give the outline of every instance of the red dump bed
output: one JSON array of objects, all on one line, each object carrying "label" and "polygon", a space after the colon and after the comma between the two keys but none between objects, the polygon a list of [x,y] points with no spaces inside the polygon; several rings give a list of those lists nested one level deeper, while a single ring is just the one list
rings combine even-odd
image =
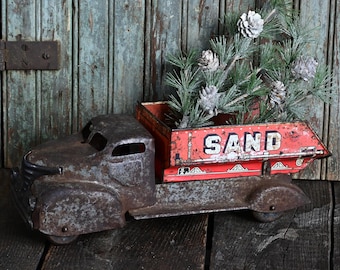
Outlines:
[{"label": "red dump bed", "polygon": [[316,158],[322,158],[330,155],[330,153],[312,129],[304,122],[271,123],[244,125],[222,125],[209,127],[188,129],[180,129],[170,128],[166,123],[166,116],[169,110],[167,104],[163,102],[143,103],[137,106],[137,118],[149,131],[155,137],[156,149],[156,176],[166,182],[171,182],[197,180],[204,180],[244,176],[261,175],[263,162],[269,160],[272,174],[283,173],[295,173],[303,169]]}]

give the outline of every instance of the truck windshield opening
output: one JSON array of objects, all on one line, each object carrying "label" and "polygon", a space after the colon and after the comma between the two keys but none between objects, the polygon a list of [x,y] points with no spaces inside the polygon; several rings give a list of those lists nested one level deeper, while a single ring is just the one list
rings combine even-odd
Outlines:
[{"label": "truck windshield opening", "polygon": [[91,139],[89,143],[89,144],[93,147],[98,151],[102,151],[106,146],[107,142],[107,140],[104,136],[99,133],[95,133]]}]

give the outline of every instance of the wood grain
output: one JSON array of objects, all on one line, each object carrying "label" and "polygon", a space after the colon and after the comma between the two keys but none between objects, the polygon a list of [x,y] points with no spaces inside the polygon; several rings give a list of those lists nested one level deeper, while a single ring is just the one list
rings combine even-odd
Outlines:
[{"label": "wood grain", "polygon": [[[308,45],[304,53],[313,57],[321,64],[327,64],[327,48],[329,40],[328,39],[331,27],[331,22],[329,19],[329,15],[331,12],[331,1],[321,1],[315,0],[311,1],[305,0],[300,0],[299,3],[301,24],[306,31],[310,31],[312,34],[312,40]],[[324,138],[324,129],[328,130],[327,122],[324,121],[326,115],[325,108],[325,104],[314,98],[307,98],[305,107],[306,111],[306,119],[321,139],[322,141]],[[325,179],[321,174],[322,161],[316,161],[310,166],[296,177],[298,179]]]},{"label": "wood grain", "polygon": [[329,215],[331,208],[329,190],[329,183],[322,182],[305,181],[299,184],[310,198],[312,203],[296,210],[288,212],[279,220],[269,223],[259,223],[251,218],[248,218],[245,213],[233,213],[215,214],[214,231],[211,262],[211,269],[327,269],[330,263],[329,252],[331,245],[331,239]]},{"label": "wood grain", "polygon": [[328,64],[333,67],[334,79],[333,83],[334,85],[334,96],[332,104],[328,108],[328,118],[324,121],[326,126],[329,128],[325,130],[326,137],[329,148],[333,155],[326,160],[325,161],[325,173],[328,180],[335,180],[340,181],[340,174],[339,176],[340,169],[340,130],[339,126],[340,120],[340,105],[339,101],[340,89],[340,74],[338,71],[340,60],[340,35],[338,34],[340,30],[340,6],[338,1],[330,1],[331,5],[330,10],[330,26],[334,27],[329,30],[328,54]]},{"label": "wood grain", "polygon": [[187,50],[194,48],[205,50],[210,48],[209,39],[217,35],[218,34],[219,16],[219,5],[218,1],[213,0],[201,1],[196,0],[194,1],[188,1],[187,6],[188,14],[187,12],[186,39],[186,46]]},{"label": "wood grain", "polygon": [[330,251],[331,261],[331,265],[334,269],[338,269],[340,264],[340,236],[339,238],[340,232],[340,183],[338,182],[334,182],[333,185],[333,211],[330,216],[330,217],[333,221],[331,229],[332,229],[332,245]]},{"label": "wood grain", "polygon": [[[314,181],[295,181],[311,199],[311,203],[296,210],[287,212],[282,218],[271,223],[258,223],[248,212],[228,212],[215,214],[208,220],[208,215],[197,215],[136,221],[131,220],[124,228],[81,236],[76,242],[65,246],[46,245],[45,239],[38,233],[27,229],[13,205],[9,190],[9,170],[1,169],[0,177],[0,269],[142,269],[212,269],[338,269],[340,254],[339,224],[340,220],[340,186],[338,182]],[[213,230],[208,231],[208,224]]]},{"label": "wood grain", "polygon": [[[3,138],[5,143],[3,149],[5,156],[4,161],[7,166],[12,166],[18,164],[20,159],[18,153],[22,154],[39,140],[39,134],[37,122],[38,118],[37,110],[38,106],[37,99],[37,89],[39,86],[36,80],[35,72],[31,71],[6,71],[3,75],[3,101],[4,115],[3,124],[5,128]],[[3,30],[6,40],[16,40],[20,39],[27,40],[36,40],[36,27],[35,23],[36,15],[36,7],[35,2],[26,0],[18,2],[6,2],[7,8],[1,10],[7,12],[1,16],[2,20],[5,25]]]},{"label": "wood grain", "polygon": [[73,28],[72,21],[72,15],[73,11],[71,1],[67,1],[61,2],[57,0],[47,1],[42,0],[40,4],[39,11],[38,40],[55,40],[60,42],[60,69],[56,71],[37,71],[36,75],[39,81],[40,86],[37,95],[39,122],[37,123],[39,132],[39,142],[42,142],[64,136],[71,133],[72,125],[72,86],[73,88],[72,75],[72,37]]},{"label": "wood grain", "polygon": [[[1,154],[4,167],[10,167],[18,165],[23,154],[38,143],[77,131],[94,115],[105,113],[133,113],[136,101],[151,101],[167,99],[168,95],[174,91],[165,84],[166,73],[172,69],[165,59],[168,54],[191,48],[204,49],[208,48],[208,39],[213,35],[225,31],[218,20],[227,12],[233,10],[243,12],[249,8],[254,9],[261,1],[248,0],[162,1],[141,0],[132,2],[116,1],[107,1],[101,2],[88,0],[80,1],[65,0],[61,2],[54,0],[50,1],[36,0],[11,1],[1,0],[1,24],[2,40],[59,40],[61,45],[60,71],[3,71],[1,76],[2,104],[1,122],[2,126],[2,141]],[[339,180],[339,104],[338,100],[339,82],[338,66],[339,62],[339,5],[336,0],[321,1],[293,0],[294,7],[300,9],[302,22],[311,28],[316,28],[313,41],[308,48],[307,53],[330,65],[334,73],[334,102],[329,106],[313,100],[307,100],[308,120],[330,149],[333,154],[327,161],[317,161],[296,178]]]},{"label": "wood grain", "polygon": [[115,25],[109,26],[113,28],[113,44],[109,44],[113,47],[113,82],[112,82],[114,90],[113,97],[113,111],[116,113],[133,113],[135,108],[136,101],[142,101],[144,92],[143,88],[144,76],[144,42],[145,34],[144,30],[145,26],[145,1],[114,1],[113,13],[109,16],[113,16]]},{"label": "wood grain", "polygon": [[77,45],[77,67],[77,91],[74,95],[74,106],[76,106],[77,113],[74,117],[78,120],[77,128],[82,128],[94,115],[108,113],[108,85],[109,42],[109,29],[108,24],[111,11],[109,7],[108,1],[78,1],[78,5],[75,9],[76,15],[74,18],[77,22],[77,32],[72,33],[76,35]]},{"label": "wood grain", "polygon": [[43,265],[42,269],[83,269],[85,264],[88,269],[162,269],[203,269],[205,260],[205,250],[207,226],[207,215],[197,215],[193,216],[137,221],[130,222],[126,227],[121,229],[103,232],[81,237],[78,241],[66,247],[52,246],[48,252],[46,259]]},{"label": "wood grain", "polygon": [[145,35],[145,49],[147,53],[146,56],[149,58],[145,67],[147,85],[145,85],[146,91],[144,98],[149,101],[154,100],[163,100],[168,97],[171,90],[165,83],[165,78],[166,74],[171,68],[166,62],[166,56],[170,53],[175,53],[182,48],[182,40],[183,36],[182,32],[183,22],[182,14],[184,1],[148,1],[147,9],[149,9],[148,16],[148,20],[146,24],[148,32]]},{"label": "wood grain", "polygon": [[9,180],[9,170],[5,170],[1,169],[0,172],[0,247],[0,269],[22,270],[23,269],[37,269],[44,251],[45,244],[43,238],[38,234],[29,230],[25,225],[15,208],[10,197]]}]

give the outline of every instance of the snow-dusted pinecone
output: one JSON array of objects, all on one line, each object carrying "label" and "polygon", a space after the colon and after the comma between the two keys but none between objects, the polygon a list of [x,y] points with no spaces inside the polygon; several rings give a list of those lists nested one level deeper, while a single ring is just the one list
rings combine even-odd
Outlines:
[{"label": "snow-dusted pinecone", "polygon": [[218,90],[216,86],[206,86],[204,89],[203,87],[199,95],[199,99],[198,101],[203,110],[207,113],[211,115],[217,115],[217,112],[218,102],[221,94],[217,92],[219,91]]},{"label": "snow-dusted pinecone", "polygon": [[301,56],[293,62],[291,71],[292,71],[293,76],[297,79],[303,79],[304,81],[308,81],[309,79],[314,78],[318,64],[318,63],[314,58],[307,56]]},{"label": "snow-dusted pinecone", "polygon": [[263,28],[264,20],[260,17],[262,16],[254,11],[249,10],[248,13],[249,14],[243,13],[237,23],[238,29],[238,30],[244,37],[253,38],[257,38],[263,30]]},{"label": "snow-dusted pinecone", "polygon": [[272,108],[277,108],[280,113],[282,113],[284,110],[284,105],[286,97],[286,88],[284,84],[280,81],[276,81],[271,84],[272,88],[269,97]]},{"label": "snow-dusted pinecone", "polygon": [[212,71],[212,72],[217,70],[219,66],[219,60],[217,54],[213,52],[210,50],[204,50],[206,51],[202,51],[201,56],[198,60],[198,64],[201,69],[207,71]]}]

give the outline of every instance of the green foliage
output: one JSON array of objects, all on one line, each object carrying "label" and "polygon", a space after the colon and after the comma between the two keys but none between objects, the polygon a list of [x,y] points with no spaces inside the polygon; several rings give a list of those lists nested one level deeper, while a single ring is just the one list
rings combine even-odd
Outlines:
[{"label": "green foliage", "polygon": [[231,12],[226,14],[225,14],[223,20],[221,20],[225,27],[226,31],[226,36],[229,37],[235,36],[238,32],[237,25],[238,19],[239,21],[240,14],[236,12]]},{"label": "green foliage", "polygon": [[176,55],[168,55],[167,60],[170,63],[175,66],[180,68],[181,69],[185,70],[190,68],[196,64],[197,56],[198,58],[197,53],[195,50],[191,50],[187,55],[185,55],[181,52],[180,54]]},{"label": "green foliage", "polygon": [[194,48],[187,53],[181,52],[175,55],[168,55],[166,60],[174,66],[174,71],[167,73],[166,83],[176,89],[176,93],[170,96],[168,101],[171,111],[170,117],[178,128],[187,128],[207,126],[213,124],[212,119],[219,113],[234,115],[227,124],[242,124],[275,121],[291,121],[305,118],[305,98],[314,97],[324,102],[330,102],[332,98],[332,87],[331,80],[332,76],[327,68],[319,64],[311,57],[305,54],[307,46],[313,41],[310,36],[312,30],[300,24],[298,15],[292,8],[290,1],[279,0],[267,1],[262,10],[243,14],[233,12],[225,15],[221,21],[224,25],[225,34],[210,39],[210,49],[199,53]]}]

